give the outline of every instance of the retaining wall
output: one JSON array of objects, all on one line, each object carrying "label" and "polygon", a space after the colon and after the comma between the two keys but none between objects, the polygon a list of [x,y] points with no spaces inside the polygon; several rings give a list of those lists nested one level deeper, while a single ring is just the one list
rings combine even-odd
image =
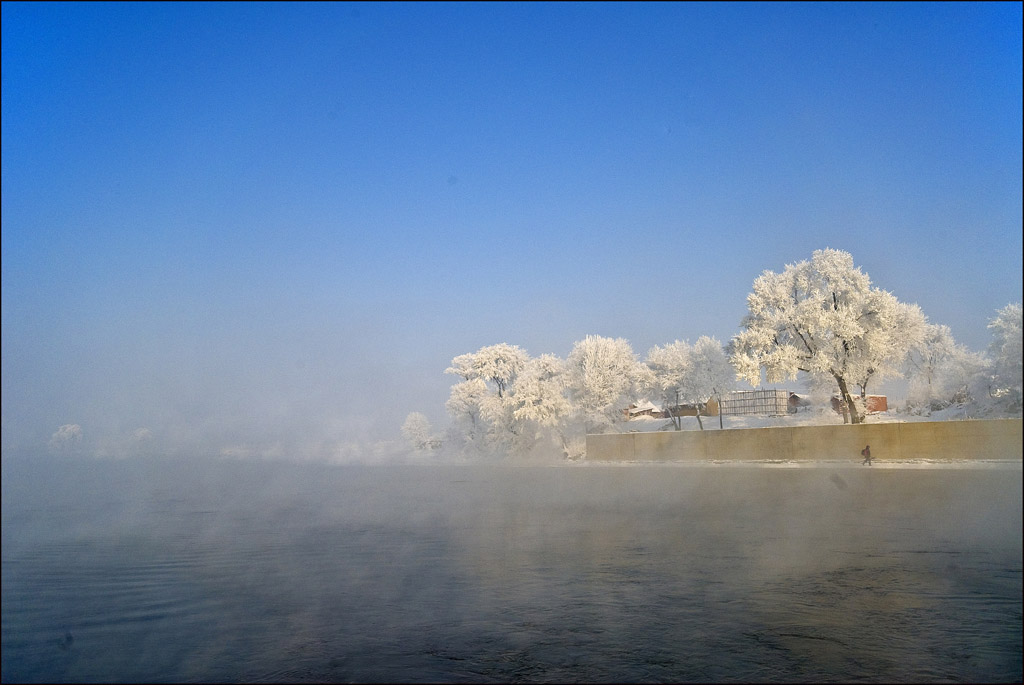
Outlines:
[{"label": "retaining wall", "polygon": [[774,428],[660,432],[590,435],[586,437],[587,459],[593,461],[780,460],[810,460],[861,459],[860,451],[867,444],[871,445],[872,456],[877,460],[938,459],[1022,459],[1022,419],[1017,419],[982,420],[783,427]]}]

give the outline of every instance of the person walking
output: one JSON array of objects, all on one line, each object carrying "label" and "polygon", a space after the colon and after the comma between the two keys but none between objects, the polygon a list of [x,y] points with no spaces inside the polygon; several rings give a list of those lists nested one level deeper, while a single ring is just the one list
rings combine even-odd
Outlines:
[{"label": "person walking", "polygon": [[872,458],[870,450],[870,446],[869,444],[860,452],[864,458],[861,464],[866,464],[871,466],[872,462]]}]

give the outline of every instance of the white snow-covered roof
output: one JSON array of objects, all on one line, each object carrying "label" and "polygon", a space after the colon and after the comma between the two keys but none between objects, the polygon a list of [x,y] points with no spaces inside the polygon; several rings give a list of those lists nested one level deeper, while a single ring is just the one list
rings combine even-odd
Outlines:
[{"label": "white snow-covered roof", "polygon": [[649,411],[659,411],[658,407],[648,400],[644,400],[632,405],[629,409],[629,413],[634,414]]}]

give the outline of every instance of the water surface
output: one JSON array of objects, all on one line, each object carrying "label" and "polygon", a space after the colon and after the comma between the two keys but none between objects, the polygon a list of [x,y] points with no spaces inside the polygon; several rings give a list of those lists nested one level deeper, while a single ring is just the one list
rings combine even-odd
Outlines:
[{"label": "water surface", "polygon": [[2,679],[6,682],[191,681],[621,682],[712,681],[1020,681],[1022,677],[1022,493],[1020,465],[986,470],[633,466],[629,467],[340,466],[140,461],[79,463],[44,460],[5,460],[3,479]]}]

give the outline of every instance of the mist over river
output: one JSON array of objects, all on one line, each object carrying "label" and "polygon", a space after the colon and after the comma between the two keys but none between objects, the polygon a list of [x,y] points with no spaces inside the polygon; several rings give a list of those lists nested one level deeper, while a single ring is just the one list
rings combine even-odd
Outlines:
[{"label": "mist over river", "polygon": [[2,678],[4,682],[194,681],[519,682],[814,681],[1022,681],[1022,474],[1019,462],[992,468],[872,468],[856,464],[786,469],[761,466],[346,466],[218,461],[85,461],[15,457],[2,461]]}]

